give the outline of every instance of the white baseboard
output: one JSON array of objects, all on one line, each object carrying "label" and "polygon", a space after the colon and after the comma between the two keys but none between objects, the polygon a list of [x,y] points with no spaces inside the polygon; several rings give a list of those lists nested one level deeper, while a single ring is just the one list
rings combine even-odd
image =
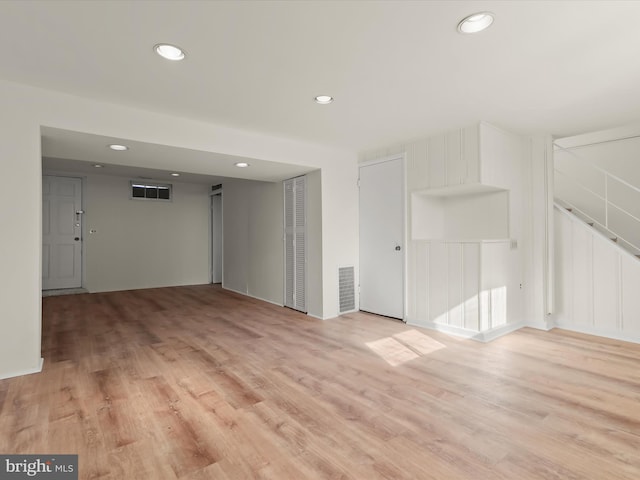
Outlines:
[{"label": "white baseboard", "polygon": [[592,326],[585,326],[565,323],[558,321],[555,328],[591,335],[617,340],[640,344],[640,334],[632,334],[623,332],[598,329]]},{"label": "white baseboard", "polygon": [[14,372],[4,373],[0,373],[0,380],[21,376],[37,373],[39,373],[42,371],[44,360],[44,358],[40,358],[39,363],[38,361],[38,366],[32,369],[27,369]]},{"label": "white baseboard", "polygon": [[482,332],[480,332],[481,338],[473,338],[482,342],[489,342],[503,336],[513,332],[522,328],[526,325],[522,322],[517,322],[515,323],[507,324],[502,326],[493,328],[493,329]]},{"label": "white baseboard", "polygon": [[481,342],[486,343],[519,329],[526,325],[521,322],[508,324],[482,332],[477,331],[455,326],[440,324],[432,322],[418,321],[408,318],[405,320],[408,325],[427,328],[460,337],[470,339]]},{"label": "white baseboard", "polygon": [[272,300],[266,299],[250,294],[247,292],[240,291],[235,289],[223,286],[221,287],[225,290],[226,290],[245,296],[258,300],[262,301],[278,306],[283,307],[284,305],[282,303],[276,302]]},{"label": "white baseboard", "polygon": [[524,322],[523,326],[524,326],[544,331],[549,331],[557,327],[556,323],[553,319],[549,319],[549,320],[541,322]]}]

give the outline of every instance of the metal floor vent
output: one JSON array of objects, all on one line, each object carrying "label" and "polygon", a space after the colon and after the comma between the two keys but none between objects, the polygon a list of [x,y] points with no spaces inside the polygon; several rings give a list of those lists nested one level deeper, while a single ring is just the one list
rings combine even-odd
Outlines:
[{"label": "metal floor vent", "polygon": [[355,273],[353,265],[346,267],[339,267],[338,271],[339,277],[339,313],[346,313],[355,310]]}]

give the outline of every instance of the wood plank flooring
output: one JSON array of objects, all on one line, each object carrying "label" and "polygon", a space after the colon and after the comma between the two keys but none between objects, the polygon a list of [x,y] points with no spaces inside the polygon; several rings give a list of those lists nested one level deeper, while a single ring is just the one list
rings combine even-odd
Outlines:
[{"label": "wood plank flooring", "polygon": [[0,381],[0,453],[79,454],[80,479],[226,480],[257,479],[443,479],[551,479],[640,479],[640,346],[561,331],[543,332],[524,329],[485,345],[407,326],[400,322],[360,313],[324,322],[205,284],[201,286],[50,297],[43,299],[43,373]]}]

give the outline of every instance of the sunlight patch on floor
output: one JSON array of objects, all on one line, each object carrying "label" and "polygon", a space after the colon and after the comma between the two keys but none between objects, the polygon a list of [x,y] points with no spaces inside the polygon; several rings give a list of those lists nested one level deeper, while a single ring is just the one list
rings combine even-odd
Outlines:
[{"label": "sunlight patch on floor", "polygon": [[398,334],[378,340],[365,343],[369,348],[392,366],[397,366],[425,355],[432,353],[445,347],[446,346],[428,336],[416,330],[409,330]]}]

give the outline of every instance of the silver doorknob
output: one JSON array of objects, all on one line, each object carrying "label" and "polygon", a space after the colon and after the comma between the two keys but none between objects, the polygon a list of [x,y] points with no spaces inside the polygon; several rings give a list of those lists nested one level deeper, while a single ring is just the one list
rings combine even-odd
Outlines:
[{"label": "silver doorknob", "polygon": [[395,248],[396,251],[400,251],[401,250],[401,246],[400,245],[396,245]]}]

